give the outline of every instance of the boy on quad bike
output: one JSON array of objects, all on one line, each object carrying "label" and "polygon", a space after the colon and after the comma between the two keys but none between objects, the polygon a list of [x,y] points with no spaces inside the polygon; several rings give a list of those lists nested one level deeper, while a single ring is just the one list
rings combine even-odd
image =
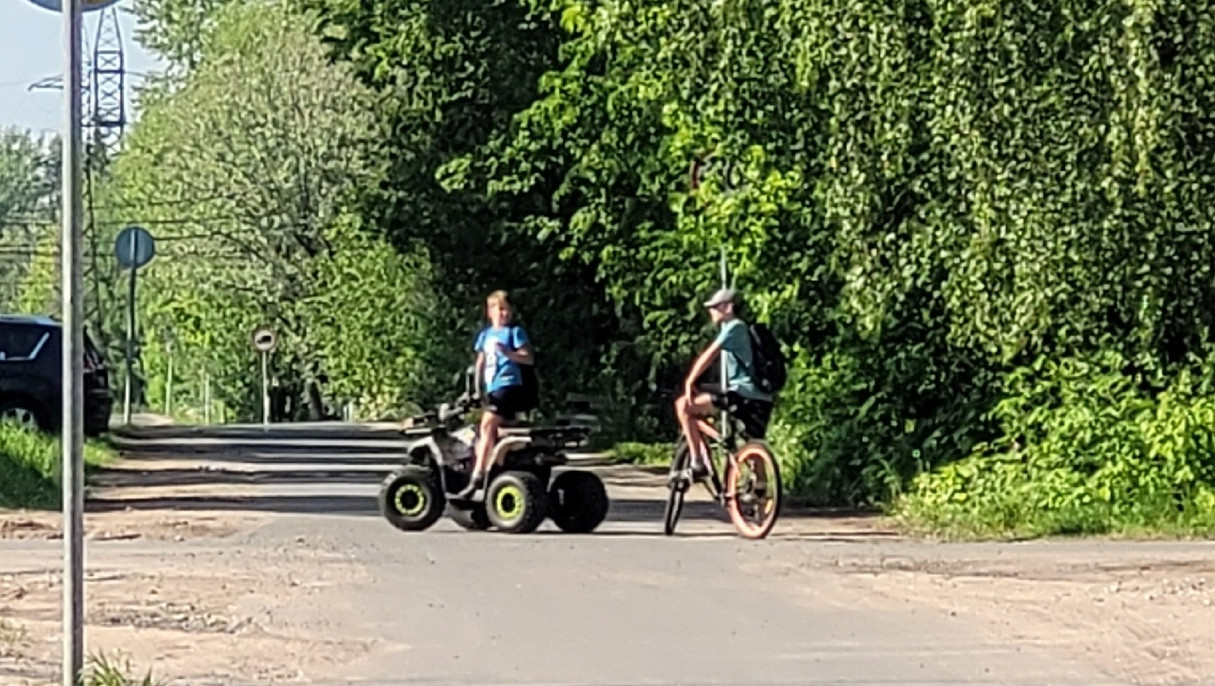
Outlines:
[{"label": "boy on quad bike", "polygon": [[476,443],[475,462],[469,484],[457,497],[464,499],[470,498],[476,494],[491,466],[487,463],[497,441],[499,428],[505,420],[513,419],[517,414],[535,409],[535,400],[525,387],[524,376],[532,370],[523,368],[535,364],[528,336],[522,327],[510,325],[511,311],[506,292],[499,289],[487,297],[487,317],[490,323],[480,331],[474,345],[476,353],[475,371],[477,387],[484,386],[485,411],[481,417],[479,439]]}]

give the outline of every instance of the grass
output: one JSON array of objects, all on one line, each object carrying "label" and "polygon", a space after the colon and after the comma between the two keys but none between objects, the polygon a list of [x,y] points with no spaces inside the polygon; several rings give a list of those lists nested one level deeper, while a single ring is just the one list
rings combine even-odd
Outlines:
[{"label": "grass", "polygon": [[[94,654],[87,658],[80,681],[81,686],[163,686],[164,682],[154,679],[150,669],[141,679],[129,676],[132,672],[129,659],[125,659],[120,663],[102,654]],[[16,649],[30,638],[28,632],[24,627],[19,627],[4,619],[0,619],[0,657],[9,657],[16,654]]]},{"label": "grass", "polygon": [[124,660],[122,665],[115,664],[103,655],[90,656],[85,667],[82,686],[161,686],[163,682],[154,680],[150,668],[144,677],[138,679],[128,676],[131,671],[129,660]]},{"label": "grass", "polygon": [[1102,502],[1077,502],[1069,506],[1050,509],[1028,505],[1023,498],[985,494],[986,498],[968,498],[959,502],[942,503],[909,496],[898,499],[889,509],[893,521],[906,534],[952,541],[992,541],[1068,537],[1096,537],[1108,539],[1149,540],[1208,539],[1215,534],[1215,512],[1205,503],[1192,500],[1179,505],[1171,500],[1160,502],[1147,501],[1137,503],[1135,507],[1116,508]]},{"label": "grass", "polygon": [[674,443],[653,443],[619,442],[607,451],[608,457],[619,462],[642,465],[669,465],[673,458],[674,450]]},{"label": "grass", "polygon": [[15,653],[18,646],[23,643],[28,639],[28,631],[23,627],[16,625],[5,619],[0,619],[0,657],[9,657]]},{"label": "grass", "polygon": [[[59,465],[61,452],[59,437],[24,429],[7,423],[0,423],[0,508],[45,509],[57,508],[61,502]],[[85,462],[86,476],[98,467],[106,465],[115,459],[116,454],[106,441],[90,440],[85,443]]]}]

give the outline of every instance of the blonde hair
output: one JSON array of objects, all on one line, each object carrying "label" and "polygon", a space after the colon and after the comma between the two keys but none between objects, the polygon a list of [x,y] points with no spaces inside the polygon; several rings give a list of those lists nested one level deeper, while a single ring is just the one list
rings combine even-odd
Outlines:
[{"label": "blonde hair", "polygon": [[506,290],[496,290],[487,297],[487,305],[497,305],[501,306],[505,305],[509,306],[508,296]]}]

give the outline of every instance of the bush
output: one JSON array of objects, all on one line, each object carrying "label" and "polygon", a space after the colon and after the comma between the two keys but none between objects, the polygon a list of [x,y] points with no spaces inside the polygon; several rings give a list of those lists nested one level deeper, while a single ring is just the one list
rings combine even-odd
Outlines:
[{"label": "bush", "polygon": [[790,379],[778,403],[768,436],[780,463],[786,490],[792,499],[814,505],[869,506],[888,501],[902,490],[903,485],[917,474],[968,453],[977,442],[991,435],[991,426],[982,416],[991,396],[990,375],[964,355],[945,347],[894,338],[881,344],[842,340],[833,343],[820,357],[804,351],[791,361]]},{"label": "bush", "polygon": [[1156,394],[1141,374],[1131,373],[1121,355],[1109,352],[1087,358],[1045,359],[1007,375],[1005,397],[991,413],[1004,429],[1000,439],[978,445],[966,459],[916,478],[909,493],[894,503],[893,511],[911,528],[950,536],[971,535],[1133,534],[1148,531],[1188,533],[1215,530],[1215,397],[1210,396],[1212,367],[1208,362],[1198,373],[1183,369],[1163,391]]},{"label": "bush", "polygon": [[609,456],[613,459],[627,463],[645,465],[669,465],[674,457],[674,443],[655,443],[621,442],[613,446],[608,452]]},{"label": "bush", "polygon": [[[11,508],[53,508],[61,505],[60,474],[60,463],[61,447],[57,437],[31,431],[6,423],[0,423],[0,507]],[[85,446],[86,469],[105,464],[113,458],[114,454],[105,443],[89,441]]]}]

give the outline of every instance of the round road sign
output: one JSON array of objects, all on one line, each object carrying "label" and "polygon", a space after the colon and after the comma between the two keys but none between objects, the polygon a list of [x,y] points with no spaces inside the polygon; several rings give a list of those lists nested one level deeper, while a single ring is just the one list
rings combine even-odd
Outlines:
[{"label": "round road sign", "polygon": [[259,352],[269,352],[275,349],[277,341],[273,330],[266,326],[261,326],[254,330],[251,338],[251,342],[254,349]]},{"label": "round road sign", "polygon": [[[120,0],[82,0],[82,12],[88,12],[102,9],[117,3]],[[61,12],[63,4],[61,0],[28,0],[33,4],[44,9],[55,12]]]},{"label": "round road sign", "polygon": [[153,257],[155,253],[155,243],[153,238],[144,228],[136,226],[130,226],[122,229],[115,242],[115,255],[122,266],[129,268],[140,268],[146,265]]},{"label": "round road sign", "polygon": [[722,189],[727,192],[738,189],[741,185],[740,173],[734,164],[718,157],[711,152],[694,158],[690,170],[690,187],[693,191],[699,190],[708,176],[714,176],[719,179]]}]

